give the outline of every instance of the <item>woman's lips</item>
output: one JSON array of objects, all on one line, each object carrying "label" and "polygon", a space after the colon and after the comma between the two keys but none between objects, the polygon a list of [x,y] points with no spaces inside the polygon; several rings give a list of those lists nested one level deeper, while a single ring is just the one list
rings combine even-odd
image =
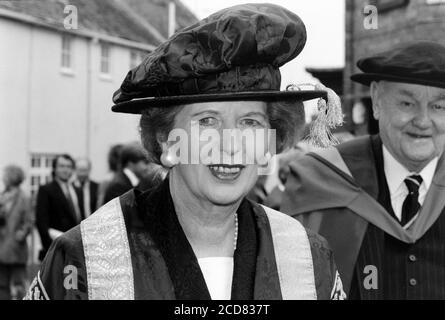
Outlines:
[{"label": "woman's lips", "polygon": [[238,178],[244,168],[244,166],[240,165],[225,165],[219,164],[217,165],[209,165],[208,167],[213,176],[221,180],[234,180]]}]

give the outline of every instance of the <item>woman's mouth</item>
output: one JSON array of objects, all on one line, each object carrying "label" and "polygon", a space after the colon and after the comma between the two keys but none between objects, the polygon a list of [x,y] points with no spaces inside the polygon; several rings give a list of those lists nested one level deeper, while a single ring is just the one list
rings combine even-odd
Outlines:
[{"label": "woman's mouth", "polygon": [[224,165],[220,164],[218,165],[209,165],[208,167],[213,176],[221,180],[234,180],[238,178],[244,168],[244,166],[240,165]]}]

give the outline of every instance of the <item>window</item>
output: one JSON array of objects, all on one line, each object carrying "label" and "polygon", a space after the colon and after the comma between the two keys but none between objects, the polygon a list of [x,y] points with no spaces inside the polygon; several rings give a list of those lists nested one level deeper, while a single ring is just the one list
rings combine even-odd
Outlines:
[{"label": "window", "polygon": [[101,52],[100,67],[100,71],[102,74],[109,75],[110,73],[110,47],[108,44],[102,43],[101,46]]},{"label": "window", "polygon": [[64,69],[68,69],[68,70],[72,69],[72,39],[69,35],[65,35],[63,37],[62,35],[62,40],[61,61],[61,67]]},{"label": "window", "polygon": [[45,153],[31,153],[30,158],[31,166],[29,174],[31,187],[30,185],[31,194],[34,198],[36,196],[39,186],[46,183],[50,182],[52,179],[51,175],[52,171],[52,162],[56,155],[57,154]]}]

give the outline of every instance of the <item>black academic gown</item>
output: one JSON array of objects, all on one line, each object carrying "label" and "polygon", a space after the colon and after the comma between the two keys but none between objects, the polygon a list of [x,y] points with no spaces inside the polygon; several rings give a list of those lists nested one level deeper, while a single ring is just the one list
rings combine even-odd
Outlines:
[{"label": "black academic gown", "polygon": [[[169,183],[167,178],[160,186],[144,193],[133,190],[120,197],[119,201],[123,214],[131,263],[131,275],[124,273],[125,280],[121,282],[122,288],[130,288],[127,297],[150,300],[155,299],[210,299],[210,295],[196,257],[178,221],[169,189]],[[107,221],[100,221],[101,211],[111,208],[112,202],[82,222],[82,225],[71,230],[56,240],[49,251],[42,266],[27,295],[27,299],[95,299],[88,286],[99,286],[122,276],[121,266],[129,261],[117,251],[115,260],[106,261],[99,266],[109,277],[99,279],[87,274],[86,263],[93,265],[98,261],[91,257],[89,247],[95,243],[87,245],[86,234],[96,232],[86,227],[90,219],[99,219],[94,228],[101,224],[105,228],[110,228],[110,232],[105,232],[106,238],[110,233],[110,238],[99,244],[99,250],[115,250],[107,243],[117,240],[111,236],[114,231]],[[272,240],[270,220],[262,207],[245,199],[238,209],[239,229],[237,247],[234,256],[234,271],[232,285],[232,300],[273,299],[283,299],[286,292],[283,288],[283,276],[278,274],[277,249]],[[309,231],[304,231],[308,244],[311,270],[314,281],[314,298],[321,299],[339,298],[344,297],[341,284],[331,251],[323,238]],[[285,270],[290,274],[294,273],[304,278],[298,267],[293,270]],[[279,219],[285,219],[286,223],[295,221],[278,212]],[[301,252],[294,252],[295,258],[301,256]],[[75,278],[70,269],[72,265],[75,269]],[[128,281],[133,282],[128,287]],[[66,283],[70,284],[67,290]],[[108,298],[103,296],[99,299]]]}]

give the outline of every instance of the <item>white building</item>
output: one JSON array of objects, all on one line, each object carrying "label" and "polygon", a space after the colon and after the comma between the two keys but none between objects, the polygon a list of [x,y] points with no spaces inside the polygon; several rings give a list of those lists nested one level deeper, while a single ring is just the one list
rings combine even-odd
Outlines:
[{"label": "white building", "polygon": [[[122,0],[87,0],[63,1],[49,0],[23,1],[0,1],[0,169],[10,163],[18,164],[26,170],[28,178],[24,186],[33,193],[49,178],[51,159],[55,154],[68,153],[75,157],[89,157],[93,164],[92,178],[102,180],[107,172],[106,154],[113,144],[138,140],[138,116],[111,113],[113,91],[117,90],[129,69],[138,64],[146,53],[152,50],[167,37],[167,26],[159,25],[168,22],[168,1]],[[195,22],[196,18],[179,3],[177,14],[179,27]],[[157,28],[150,23],[150,15],[154,17]],[[66,29],[76,24],[77,13],[77,29]]]}]

